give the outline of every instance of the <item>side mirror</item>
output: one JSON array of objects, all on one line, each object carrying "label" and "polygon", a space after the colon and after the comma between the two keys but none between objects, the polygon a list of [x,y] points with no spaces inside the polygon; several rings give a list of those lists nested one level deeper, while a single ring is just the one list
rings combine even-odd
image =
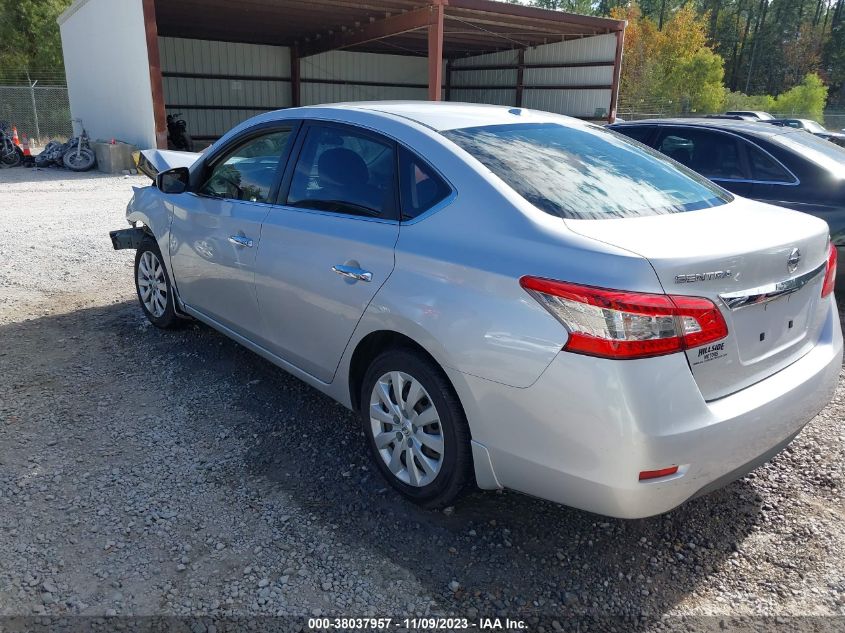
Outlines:
[{"label": "side mirror", "polygon": [[177,167],[159,173],[156,177],[156,185],[162,193],[171,194],[179,194],[184,193],[188,189],[190,178],[190,173],[187,167]]}]

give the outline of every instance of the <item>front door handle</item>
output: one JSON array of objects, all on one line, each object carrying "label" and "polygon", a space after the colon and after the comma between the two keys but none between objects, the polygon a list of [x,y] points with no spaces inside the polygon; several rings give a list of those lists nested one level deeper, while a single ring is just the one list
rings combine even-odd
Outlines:
[{"label": "front door handle", "polygon": [[229,242],[238,246],[250,248],[254,246],[254,241],[250,238],[243,235],[233,235],[228,238]]},{"label": "front door handle", "polygon": [[344,277],[358,281],[371,282],[373,276],[371,272],[357,267],[345,265],[336,265],[332,267],[332,271]]}]

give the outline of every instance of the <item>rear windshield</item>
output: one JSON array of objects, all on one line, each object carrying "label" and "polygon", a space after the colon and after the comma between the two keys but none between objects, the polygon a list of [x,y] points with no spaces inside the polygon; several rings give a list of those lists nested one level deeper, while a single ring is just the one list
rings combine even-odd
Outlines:
[{"label": "rear windshield", "polygon": [[476,158],[524,198],[545,212],[569,219],[600,219],[634,217],[690,211],[722,205],[732,199],[730,195],[703,178],[652,150],[621,135],[597,126],[570,127],[554,123],[531,123],[488,126],[444,131],[444,135]]},{"label": "rear windshield", "polygon": [[845,148],[824,139],[805,132],[797,131],[796,132],[781,134],[770,137],[768,140],[779,144],[797,153],[829,172],[837,179],[845,179]]}]

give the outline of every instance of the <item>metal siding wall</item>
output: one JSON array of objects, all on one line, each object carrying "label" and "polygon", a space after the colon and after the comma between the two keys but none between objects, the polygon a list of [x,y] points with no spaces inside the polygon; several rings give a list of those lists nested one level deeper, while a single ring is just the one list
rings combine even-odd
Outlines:
[{"label": "metal siding wall", "polygon": [[527,49],[525,56],[526,63],[565,63],[607,61],[614,61],[615,57],[616,38],[614,34],[607,34],[596,36],[549,44]]},{"label": "metal siding wall", "polygon": [[284,47],[160,37],[159,44],[163,74],[169,72],[240,76],[280,77],[278,80],[221,79],[178,77],[163,77],[165,101],[166,105],[191,106],[245,106],[241,109],[215,109],[167,108],[168,114],[181,111],[188,124],[188,131],[193,136],[219,136],[241,122],[266,110],[291,107],[290,70],[290,50]]},{"label": "metal siding wall", "polygon": [[[427,87],[404,86],[400,84],[411,84],[426,85],[428,80],[427,58],[421,57],[341,51],[333,51],[301,59],[301,97],[302,105],[347,101],[400,99],[405,100],[427,99]],[[343,81],[379,82],[397,84],[393,86],[372,86],[349,84],[309,83],[308,79]]]},{"label": "metal siding wall", "polygon": [[450,96],[450,100],[454,102],[479,103],[508,106],[514,106],[516,98],[516,89],[457,89],[453,87]]},{"label": "metal siding wall", "polygon": [[[611,91],[607,89],[530,89],[531,85],[539,86],[564,85],[607,86],[613,83],[613,66],[575,68],[525,68],[523,75],[523,107],[537,109],[586,118],[594,117],[598,109],[609,110]],[[451,100],[508,105],[515,105],[517,71],[512,69],[496,70],[461,70],[462,66],[517,64],[517,52],[513,50],[458,59],[453,61]],[[543,45],[525,50],[525,64],[562,64],[584,62],[613,62],[615,58],[616,36],[611,34]],[[480,89],[461,89],[461,85],[508,86],[509,90],[494,88]]]},{"label": "metal siding wall", "polygon": [[518,54],[516,50],[508,50],[485,54],[470,57],[458,58],[453,61],[453,68],[457,69],[463,66],[492,65],[511,64],[517,63],[518,58]]}]

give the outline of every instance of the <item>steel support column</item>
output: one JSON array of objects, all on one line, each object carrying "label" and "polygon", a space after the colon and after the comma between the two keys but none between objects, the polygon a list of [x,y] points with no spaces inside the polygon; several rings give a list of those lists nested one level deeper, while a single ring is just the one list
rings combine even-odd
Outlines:
[{"label": "steel support column", "polygon": [[432,101],[440,101],[441,97],[443,78],[443,50],[444,28],[444,0],[437,0],[431,7],[431,20],[428,27],[428,99]]},{"label": "steel support column", "polygon": [[518,51],[516,86],[515,105],[517,107],[522,107],[523,100],[524,80],[525,54],[525,49],[521,47]]},{"label": "steel support column", "polygon": [[613,77],[611,91],[611,97],[608,115],[608,122],[613,123],[616,117],[621,73],[622,59],[624,40],[624,30],[620,30],[616,32],[616,44],[615,61],[613,71]]},{"label": "steel support column", "polygon": [[167,149],[167,133],[166,112],[164,103],[163,84],[159,49],[158,44],[158,31],[155,7],[155,0],[143,0],[142,5],[144,19],[150,81],[153,106],[153,111],[156,145],[158,149]]},{"label": "steel support column", "polygon": [[290,46],[290,72],[291,94],[291,107],[299,107],[301,104],[301,64],[297,46]]}]

